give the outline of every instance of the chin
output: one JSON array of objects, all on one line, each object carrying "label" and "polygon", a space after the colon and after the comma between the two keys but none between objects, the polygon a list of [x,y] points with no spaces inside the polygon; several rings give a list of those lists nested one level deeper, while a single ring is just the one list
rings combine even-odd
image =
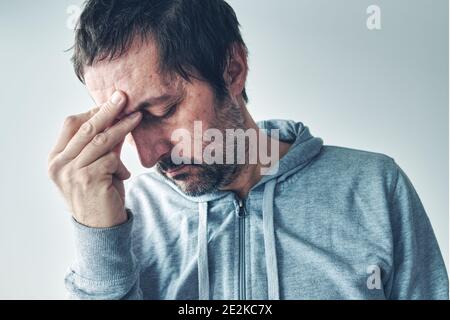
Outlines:
[{"label": "chin", "polygon": [[189,196],[199,196],[216,191],[215,183],[209,179],[202,178],[197,175],[190,174],[186,173],[182,173],[175,176],[171,179],[178,187],[183,193]]}]

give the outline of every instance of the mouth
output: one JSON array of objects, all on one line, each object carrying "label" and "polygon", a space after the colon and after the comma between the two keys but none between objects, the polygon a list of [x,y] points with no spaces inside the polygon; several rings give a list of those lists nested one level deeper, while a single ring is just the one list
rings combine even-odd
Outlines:
[{"label": "mouth", "polygon": [[187,165],[183,165],[173,168],[170,169],[166,171],[167,174],[171,176],[172,176],[178,173],[183,169],[187,167]]}]

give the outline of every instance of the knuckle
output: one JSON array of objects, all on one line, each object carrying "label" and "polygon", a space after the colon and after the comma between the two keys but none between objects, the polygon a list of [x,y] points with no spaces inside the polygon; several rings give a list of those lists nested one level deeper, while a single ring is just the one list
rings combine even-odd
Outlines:
[{"label": "knuckle", "polygon": [[107,171],[107,172],[111,172],[115,170],[118,164],[118,160],[116,156],[114,155],[108,155],[105,159],[105,160],[102,164],[103,169]]},{"label": "knuckle", "polygon": [[47,171],[50,178],[56,183],[57,183],[64,180],[65,174],[66,174],[68,170],[67,166],[60,156],[56,156],[56,157],[48,161]]},{"label": "knuckle", "polygon": [[53,151],[49,153],[47,157],[47,163],[49,169],[50,167],[50,166],[57,156],[57,153]]},{"label": "knuckle", "polygon": [[108,101],[108,102],[105,103],[102,108],[103,113],[108,114],[113,113],[114,109],[114,105],[110,104],[112,103]]},{"label": "knuckle", "polygon": [[65,186],[67,186],[71,184],[72,182],[72,175],[70,171],[68,170],[64,170],[60,175],[61,184]]},{"label": "knuckle", "polygon": [[64,126],[67,127],[73,127],[77,124],[78,120],[77,116],[73,115],[69,115],[71,116],[66,117],[64,121]]},{"label": "knuckle", "polygon": [[90,117],[91,117],[95,116],[100,109],[100,107],[93,107],[93,108],[89,110],[88,115]]},{"label": "knuckle", "polygon": [[105,131],[104,133],[97,134],[92,141],[93,144],[98,146],[106,144],[108,140],[108,135]]},{"label": "knuckle", "polygon": [[90,136],[94,134],[95,132],[95,127],[91,121],[87,121],[80,127],[80,131],[83,135],[88,136]]},{"label": "knuckle", "polygon": [[56,161],[54,160],[52,161],[50,161],[48,165],[48,174],[51,179],[51,180],[55,181],[57,179],[59,171],[59,167]]},{"label": "knuckle", "polygon": [[93,181],[94,180],[92,175],[88,169],[87,168],[83,168],[85,169],[79,171],[76,176],[76,181],[79,186],[86,187],[91,185]]}]

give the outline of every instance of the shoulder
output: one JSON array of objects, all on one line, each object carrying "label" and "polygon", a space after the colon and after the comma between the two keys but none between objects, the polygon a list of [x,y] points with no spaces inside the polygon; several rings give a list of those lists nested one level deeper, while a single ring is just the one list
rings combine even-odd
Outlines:
[{"label": "shoulder", "polygon": [[339,165],[348,166],[350,165],[359,167],[368,168],[380,168],[391,169],[396,164],[393,158],[387,155],[382,153],[363,150],[355,149],[339,146],[335,146],[325,145],[322,150],[321,155],[324,161],[332,161]]},{"label": "shoulder", "polygon": [[399,168],[394,159],[386,154],[337,146],[324,146],[320,155],[317,165],[323,169],[335,173],[335,175],[346,175],[349,177],[355,176],[376,179],[382,178],[392,180],[396,180],[397,176],[399,172]]},{"label": "shoulder", "polygon": [[368,196],[380,196],[388,197],[388,194],[394,189],[400,170],[394,159],[386,154],[337,146],[324,145],[318,156],[305,168],[296,172],[292,177],[288,178],[284,187],[290,187],[294,184],[298,184],[310,186],[317,190],[327,193],[331,192],[335,194],[340,192],[344,195],[350,192],[359,192]]}]

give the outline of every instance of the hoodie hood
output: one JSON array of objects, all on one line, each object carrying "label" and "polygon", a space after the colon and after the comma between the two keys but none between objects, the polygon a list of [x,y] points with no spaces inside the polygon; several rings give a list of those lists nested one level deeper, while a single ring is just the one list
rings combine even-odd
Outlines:
[{"label": "hoodie hood", "polygon": [[[264,188],[262,209],[263,207],[263,229],[266,267],[267,271],[268,295],[269,300],[279,300],[279,277],[277,265],[277,256],[275,242],[273,211],[273,207],[276,185],[303,168],[317,155],[319,154],[323,145],[323,140],[312,136],[308,128],[300,122],[282,120],[260,121],[258,127],[265,130],[269,136],[272,129],[279,129],[279,141],[286,142],[292,144],[286,155],[279,161],[278,166],[274,166],[271,170],[276,172],[269,171],[250,191],[263,186]],[[200,196],[196,197],[189,196],[183,193],[173,182],[161,175],[178,193],[190,200],[198,203],[199,220],[198,227],[198,270],[199,300],[208,300],[210,297],[210,290],[208,256],[208,202],[219,199],[228,195],[231,191],[218,191]]]},{"label": "hoodie hood", "polygon": [[254,189],[272,180],[282,181],[303,168],[317,155],[320,153],[323,145],[323,141],[321,138],[313,137],[310,132],[309,128],[300,122],[281,120],[271,120],[269,121],[263,121],[258,123],[259,128],[266,130],[268,134],[272,131],[269,130],[278,129],[279,131],[279,139],[280,141],[292,144],[286,155],[280,159],[277,171],[264,176],[262,178],[252,189]]}]

